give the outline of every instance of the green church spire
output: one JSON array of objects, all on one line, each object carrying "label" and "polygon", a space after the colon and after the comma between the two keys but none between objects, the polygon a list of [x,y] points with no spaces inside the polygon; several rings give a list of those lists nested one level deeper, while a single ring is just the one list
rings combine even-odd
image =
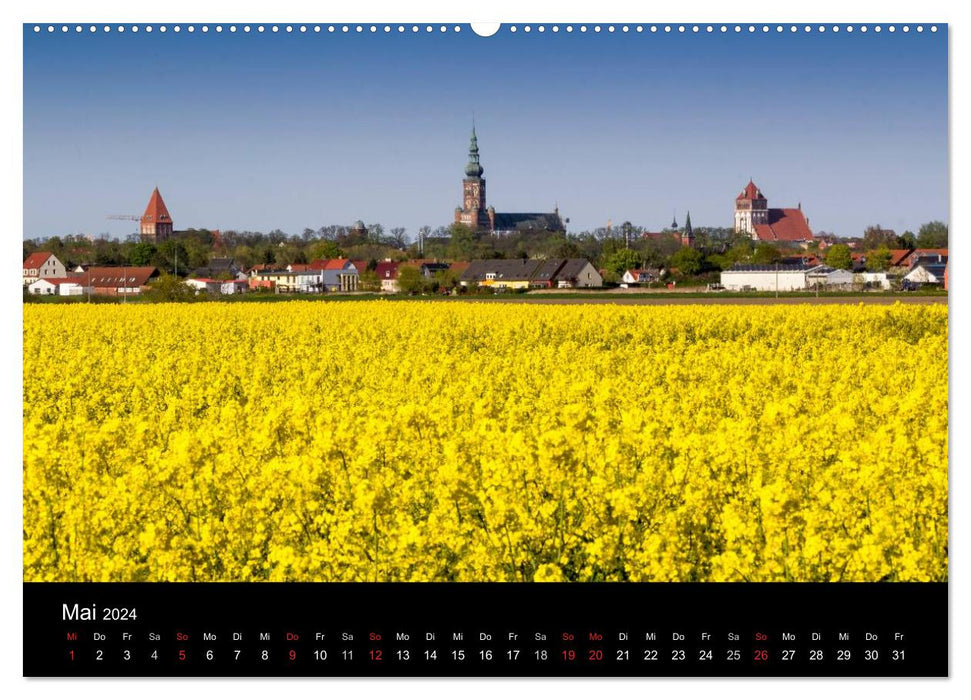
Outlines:
[{"label": "green church spire", "polygon": [[465,173],[468,178],[477,178],[483,176],[484,170],[479,162],[479,151],[477,143],[477,138],[474,122],[471,137],[469,151],[469,161],[465,168]]}]

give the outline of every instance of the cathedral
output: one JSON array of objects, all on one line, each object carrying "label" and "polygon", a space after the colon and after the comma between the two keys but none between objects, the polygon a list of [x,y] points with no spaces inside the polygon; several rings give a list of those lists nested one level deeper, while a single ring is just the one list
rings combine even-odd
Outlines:
[{"label": "cathedral", "polygon": [[767,198],[751,179],[735,201],[734,228],[736,232],[748,234],[755,241],[768,242],[807,243],[815,239],[809,227],[809,220],[803,214],[800,203],[797,208],[768,208]]},{"label": "cathedral", "polygon": [[463,181],[463,205],[455,208],[455,223],[461,223],[475,230],[483,230],[498,235],[514,232],[525,229],[549,231],[565,231],[564,220],[559,216],[558,207],[551,213],[497,213],[494,208],[486,205],[486,181],[483,176],[484,170],[479,161],[479,152],[476,133],[473,125],[469,151],[469,159],[465,169],[465,177]]}]

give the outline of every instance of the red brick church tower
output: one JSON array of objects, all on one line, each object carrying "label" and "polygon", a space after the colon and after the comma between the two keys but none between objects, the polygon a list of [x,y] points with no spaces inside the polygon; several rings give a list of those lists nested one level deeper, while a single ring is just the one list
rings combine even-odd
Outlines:
[{"label": "red brick church tower", "polygon": [[153,191],[147,207],[140,221],[141,240],[145,242],[158,243],[169,239],[173,232],[173,225],[171,217],[157,187]]},{"label": "red brick church tower", "polygon": [[455,213],[455,222],[464,224],[475,230],[492,228],[486,207],[486,180],[482,177],[484,170],[479,161],[479,152],[474,124],[473,127],[469,151],[469,161],[465,168],[465,177],[463,181],[463,207],[457,207]]}]

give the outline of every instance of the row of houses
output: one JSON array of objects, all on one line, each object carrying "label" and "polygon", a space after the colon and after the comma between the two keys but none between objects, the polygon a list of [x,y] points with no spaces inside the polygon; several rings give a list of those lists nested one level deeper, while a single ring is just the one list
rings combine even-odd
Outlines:
[{"label": "row of houses", "polygon": [[804,263],[763,265],[744,265],[738,264],[727,270],[722,271],[720,282],[722,287],[730,291],[794,291],[812,289],[852,290],[866,288],[889,290],[898,285],[908,289],[926,285],[940,285],[948,289],[948,267],[946,254],[924,258],[915,258],[912,266],[900,272],[877,272],[836,269],[822,264],[813,265]]},{"label": "row of houses", "polygon": [[[195,270],[184,282],[199,293],[226,295],[265,290],[281,293],[355,292],[361,290],[361,273],[372,273],[381,292],[401,292],[400,275],[405,268],[415,268],[424,279],[431,280],[440,272],[452,271],[462,286],[479,286],[497,289],[600,287],[604,283],[601,274],[585,259],[506,260],[484,260],[450,263],[432,260],[400,261],[386,260],[369,265],[368,261],[337,258],[283,266],[262,263],[245,270],[226,258],[212,258],[207,267]],[[79,266],[70,271],[51,253],[35,253],[24,261],[24,286],[30,294],[71,296],[84,294],[107,295],[139,294],[149,289],[149,282],[159,276],[159,270],[150,266],[110,267]]]}]

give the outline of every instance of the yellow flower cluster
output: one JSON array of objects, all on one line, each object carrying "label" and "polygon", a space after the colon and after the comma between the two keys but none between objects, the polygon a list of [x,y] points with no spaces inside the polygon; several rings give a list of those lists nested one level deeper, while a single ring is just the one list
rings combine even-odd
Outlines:
[{"label": "yellow flower cluster", "polygon": [[948,321],[946,306],[732,306],[648,307],[383,301],[292,302],[173,305],[28,305],[24,307],[23,578],[30,581],[595,581],[938,581],[947,579]]}]

